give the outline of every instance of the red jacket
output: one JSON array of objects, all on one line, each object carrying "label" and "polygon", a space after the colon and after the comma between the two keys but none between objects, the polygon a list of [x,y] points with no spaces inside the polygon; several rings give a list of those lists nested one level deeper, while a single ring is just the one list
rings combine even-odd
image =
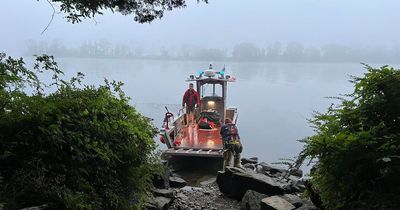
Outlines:
[{"label": "red jacket", "polygon": [[183,107],[186,103],[188,107],[189,105],[190,107],[195,105],[196,103],[199,107],[200,101],[199,96],[197,92],[193,89],[191,92],[189,88],[184,94],[182,104]]}]

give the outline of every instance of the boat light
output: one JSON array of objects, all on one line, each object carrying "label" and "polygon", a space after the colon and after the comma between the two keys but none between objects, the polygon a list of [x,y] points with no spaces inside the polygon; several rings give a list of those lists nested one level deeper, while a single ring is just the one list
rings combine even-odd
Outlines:
[{"label": "boat light", "polygon": [[213,140],[209,140],[208,139],[207,144],[209,147],[213,147],[214,145],[215,144]]},{"label": "boat light", "polygon": [[215,104],[215,101],[209,101],[207,102],[208,108],[214,108]]},{"label": "boat light", "polygon": [[201,78],[204,73],[204,71],[203,70],[199,70],[198,73],[199,77],[198,75],[198,78]]}]

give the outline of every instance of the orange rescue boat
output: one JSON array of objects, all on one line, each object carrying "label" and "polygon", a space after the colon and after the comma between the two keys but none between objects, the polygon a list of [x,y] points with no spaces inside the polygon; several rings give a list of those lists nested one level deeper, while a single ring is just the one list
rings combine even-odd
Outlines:
[{"label": "orange rescue boat", "polygon": [[220,135],[220,128],[224,121],[228,118],[235,122],[237,121],[237,107],[226,107],[227,89],[228,82],[235,82],[235,78],[225,74],[225,68],[221,71],[217,72],[213,70],[211,64],[209,69],[204,71],[200,71],[198,76],[190,75],[186,81],[195,83],[197,91],[200,97],[200,105],[195,110],[194,114],[195,122],[191,126],[186,120],[186,113],[181,113],[184,111],[180,109],[176,117],[167,109],[160,135],[161,142],[165,143],[168,149],[162,152],[164,155],[175,156],[188,156],[211,157],[223,158],[223,146],[222,139]]}]

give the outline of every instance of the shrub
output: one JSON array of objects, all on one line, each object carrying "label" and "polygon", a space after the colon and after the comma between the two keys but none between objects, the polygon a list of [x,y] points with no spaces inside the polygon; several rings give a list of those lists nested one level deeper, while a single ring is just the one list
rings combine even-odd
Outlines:
[{"label": "shrub", "polygon": [[[155,152],[156,146],[153,140],[156,130],[147,118],[138,113],[129,103],[121,88],[122,83],[105,81],[100,87],[81,85],[82,73],[68,81],[60,79],[61,72],[51,56],[38,56],[35,68],[39,73],[49,69],[53,74],[53,83],[49,85],[40,82],[35,72],[25,69],[23,59],[6,58],[2,53],[0,60],[0,168],[3,183],[0,188],[0,203],[4,203],[6,210],[48,203],[54,208],[81,209],[128,209],[141,206],[151,182],[152,174],[157,168]],[[50,86],[54,86],[56,91],[47,95],[43,91]],[[27,90],[32,90],[33,94],[27,94]]]},{"label": "shrub", "polygon": [[324,207],[330,209],[400,209],[400,196],[398,192],[400,185],[400,70],[384,66],[378,69],[365,65],[367,72],[363,77],[352,77],[351,81],[355,86],[354,92],[343,97],[338,105],[333,105],[324,113],[315,113],[311,122],[315,130],[316,134],[305,139],[305,155],[317,159],[316,167],[311,173],[313,184],[320,192]]}]

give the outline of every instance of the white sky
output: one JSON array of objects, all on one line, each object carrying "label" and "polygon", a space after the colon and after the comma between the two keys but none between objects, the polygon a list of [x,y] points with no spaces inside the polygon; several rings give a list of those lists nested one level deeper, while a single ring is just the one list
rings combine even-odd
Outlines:
[{"label": "white sky", "polygon": [[265,46],[276,41],[284,43],[293,42],[299,42],[307,46],[319,46],[324,44],[333,43],[355,46],[375,46],[380,45],[389,47],[399,44],[400,1],[396,0],[283,0],[276,1],[268,0],[210,0],[210,4],[198,3],[194,0],[189,0],[187,8],[167,12],[163,18],[150,24],[141,24],[134,22],[132,16],[124,16],[118,13],[114,14],[107,12],[102,16],[96,16],[97,25],[94,20],[87,20],[79,24],[70,24],[63,18],[64,14],[57,14],[48,30],[44,35],[40,34],[51,18],[52,10],[46,0],[0,0],[0,18],[1,22],[0,39],[0,50],[13,55],[21,55],[25,52],[25,40],[50,41],[56,39],[62,40],[69,45],[75,45],[85,41],[106,39],[113,42],[128,43],[134,42],[148,48],[169,47],[179,46],[183,44],[192,44],[208,47],[230,48],[235,44],[242,42],[253,42],[261,46]]}]

